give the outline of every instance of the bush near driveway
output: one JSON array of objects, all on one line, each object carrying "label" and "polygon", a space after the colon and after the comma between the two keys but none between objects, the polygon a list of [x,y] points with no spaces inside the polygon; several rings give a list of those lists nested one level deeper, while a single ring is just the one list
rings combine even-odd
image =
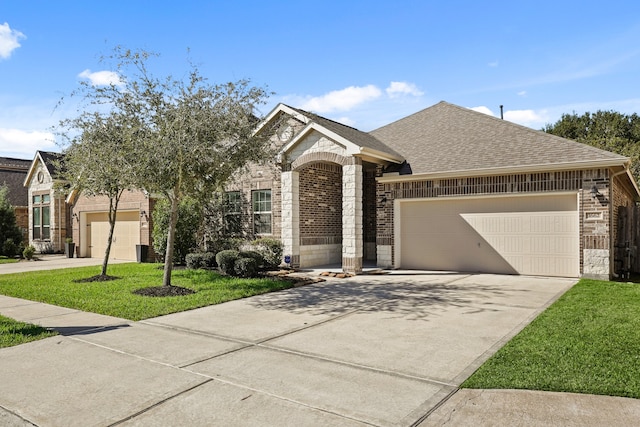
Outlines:
[{"label": "bush near driveway", "polygon": [[175,270],[172,277],[172,285],[193,289],[195,293],[183,296],[159,297],[147,297],[131,293],[142,288],[161,285],[163,271],[157,268],[157,264],[147,264],[129,263],[110,266],[110,274],[119,279],[103,282],[89,282],[79,283],[75,281],[93,276],[101,271],[99,267],[89,267],[0,275],[0,294],[86,311],[138,321],[144,319],[219,303],[292,287],[290,282],[268,278],[243,279],[225,276],[213,271],[203,270]]},{"label": "bush near driveway", "polygon": [[463,383],[462,387],[496,389],[522,389],[569,392],[640,398],[640,284],[611,282],[583,279],[566,293],[500,350]]}]

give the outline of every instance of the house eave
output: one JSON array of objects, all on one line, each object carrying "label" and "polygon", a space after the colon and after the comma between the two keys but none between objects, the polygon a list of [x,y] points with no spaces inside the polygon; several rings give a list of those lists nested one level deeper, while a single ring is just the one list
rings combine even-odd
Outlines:
[{"label": "house eave", "polygon": [[379,183],[388,183],[405,182],[462,177],[501,175],[522,173],[543,172],[549,172],[567,170],[620,167],[621,169],[628,168],[629,158],[617,159],[593,161],[571,162],[517,166],[512,166],[493,168],[460,170],[426,173],[411,174],[407,175],[391,174],[375,178]]}]

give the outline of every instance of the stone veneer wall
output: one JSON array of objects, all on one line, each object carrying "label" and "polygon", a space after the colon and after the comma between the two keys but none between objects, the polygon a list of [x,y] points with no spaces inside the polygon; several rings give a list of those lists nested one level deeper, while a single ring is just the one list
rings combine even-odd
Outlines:
[{"label": "stone veneer wall", "polygon": [[[496,195],[576,191],[579,198],[579,209],[581,234],[580,247],[581,256],[580,267],[584,276],[603,277],[609,275],[610,208],[609,195],[609,172],[606,168],[593,170],[577,170],[492,176],[465,177],[392,183],[377,183],[377,242],[378,266],[385,268],[395,267],[394,238],[394,200],[416,198],[424,198],[473,195]],[[592,197],[590,191],[595,184],[601,194],[596,200]]]}]

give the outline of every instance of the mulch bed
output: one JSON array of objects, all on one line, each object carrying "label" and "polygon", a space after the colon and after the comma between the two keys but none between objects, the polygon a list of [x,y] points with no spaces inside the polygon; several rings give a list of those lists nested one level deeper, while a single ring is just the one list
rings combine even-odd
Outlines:
[{"label": "mulch bed", "polygon": [[154,297],[181,296],[187,295],[195,293],[195,291],[191,289],[186,288],[177,286],[170,285],[168,286],[162,286],[148,287],[135,290],[133,293],[138,295]]},{"label": "mulch bed", "polygon": [[116,276],[102,275],[96,275],[88,278],[82,279],[73,280],[74,283],[86,283],[99,282],[103,282],[115,280],[119,279],[121,278]]}]

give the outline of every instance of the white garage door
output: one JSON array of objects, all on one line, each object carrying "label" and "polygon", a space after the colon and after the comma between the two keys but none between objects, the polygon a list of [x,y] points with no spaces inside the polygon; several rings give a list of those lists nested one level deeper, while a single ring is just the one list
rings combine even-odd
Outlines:
[{"label": "white garage door", "polygon": [[399,242],[396,240],[396,252],[400,268],[461,271],[572,277],[579,277],[579,220],[576,194],[557,195],[456,199],[436,199],[400,202],[396,218],[400,218]]},{"label": "white garage door", "polygon": [[[118,212],[110,253],[110,259],[125,260],[136,261],[136,245],[140,243],[140,224],[137,212]],[[109,223],[106,214],[92,214],[90,220],[90,256],[96,258],[103,258],[106,250],[109,230]]]}]

